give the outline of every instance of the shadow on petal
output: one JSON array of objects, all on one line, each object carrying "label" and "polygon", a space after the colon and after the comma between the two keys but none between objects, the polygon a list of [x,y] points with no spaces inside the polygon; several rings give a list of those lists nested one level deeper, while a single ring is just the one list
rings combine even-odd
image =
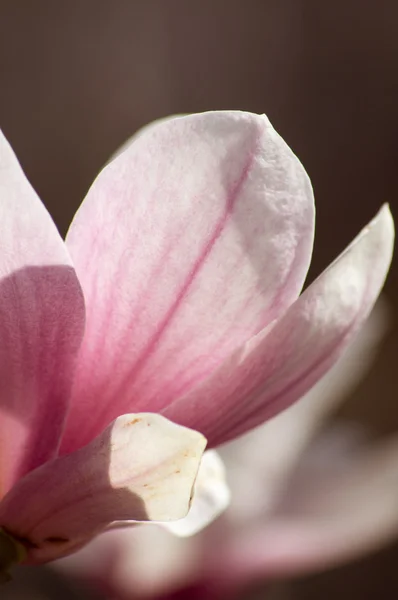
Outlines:
[{"label": "shadow on petal", "polygon": [[38,267],[25,267],[0,280],[0,497],[20,477],[55,456],[58,449],[67,411],[76,358],[84,331],[84,299],[75,271],[70,265],[57,265]]},{"label": "shadow on petal", "polygon": [[115,488],[110,479],[110,457],[112,449],[111,428],[108,428],[104,433],[87,446],[77,452],[54,460],[33,471],[23,478],[6,496],[0,504],[0,521],[8,532],[24,543],[28,550],[28,563],[38,563],[69,554],[85,544],[112,521],[128,519],[147,520],[147,516],[143,502],[137,495],[126,488]]},{"label": "shadow on petal", "polygon": [[82,546],[114,521],[166,521],[179,519],[185,516],[189,509],[193,487],[206,441],[202,434],[174,424],[158,414],[122,415],[88,445],[75,452],[56,459],[29,473],[5,496],[0,504],[0,522],[4,529],[25,545],[28,551],[28,562],[44,562],[66,555]]}]

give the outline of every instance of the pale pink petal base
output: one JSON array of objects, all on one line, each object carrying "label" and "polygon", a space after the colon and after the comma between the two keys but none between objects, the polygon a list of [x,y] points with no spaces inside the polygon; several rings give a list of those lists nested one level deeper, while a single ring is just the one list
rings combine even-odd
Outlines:
[{"label": "pale pink petal base", "polygon": [[57,451],[66,415],[76,356],[83,335],[84,323],[84,304],[82,292],[65,245],[49,215],[26,178],[11,148],[0,133],[0,234],[1,244],[0,291],[0,498],[20,476],[55,456]]},{"label": "pale pink petal base", "polygon": [[83,287],[87,309],[87,325],[72,402],[72,408],[62,451],[67,452],[85,443],[117,415],[131,409],[157,412],[205,378],[235,349],[277,317],[298,295],[308,269],[312,247],[314,219],[313,196],[309,180],[301,164],[264,116],[234,111],[207,113],[171,120],[152,127],[140,136],[99,175],[73,221],[66,240]]},{"label": "pale pink petal base", "polygon": [[43,562],[68,554],[84,544],[113,521],[129,519],[140,521],[165,521],[179,519],[185,516],[189,509],[193,487],[206,442],[201,434],[177,425],[158,415],[148,413],[125,415],[119,418],[89,445],[76,452],[53,461],[30,473],[13,488],[0,504],[0,521],[5,529],[26,544],[29,562]]},{"label": "pale pink petal base", "polygon": [[383,285],[391,260],[394,235],[393,221],[388,207],[384,206],[374,220],[369,224],[346,250],[300,297],[271,329],[260,333],[234,354],[209,378],[191,393],[169,405],[164,411],[165,416],[188,427],[193,424],[205,434],[211,446],[217,445],[241,434],[276,414],[304,395],[331,367],[353,339],[367,317]]}]

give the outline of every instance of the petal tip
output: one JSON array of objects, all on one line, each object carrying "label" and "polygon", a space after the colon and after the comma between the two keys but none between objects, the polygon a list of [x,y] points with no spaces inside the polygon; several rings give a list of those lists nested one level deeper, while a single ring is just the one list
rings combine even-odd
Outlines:
[{"label": "petal tip", "polygon": [[380,253],[383,253],[384,256],[388,265],[390,264],[393,252],[395,233],[394,220],[388,203],[384,203],[376,215],[364,229],[362,232],[370,238],[369,242],[378,247]]},{"label": "petal tip", "polygon": [[369,225],[378,225],[383,228],[384,232],[388,234],[392,239],[394,238],[395,230],[394,220],[388,203],[384,203],[374,218]]}]

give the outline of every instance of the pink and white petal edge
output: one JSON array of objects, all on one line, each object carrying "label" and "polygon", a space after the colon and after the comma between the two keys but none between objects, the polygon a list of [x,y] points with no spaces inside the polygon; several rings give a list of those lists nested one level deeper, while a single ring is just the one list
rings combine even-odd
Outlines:
[{"label": "pink and white petal edge", "polygon": [[7,140],[0,132],[0,226],[1,248],[0,281],[0,378],[1,382],[0,405],[0,498],[24,474],[56,455],[67,412],[76,356],[82,340],[85,320],[83,294],[66,247],[51,218],[24,174]]},{"label": "pink and white petal edge", "polygon": [[215,446],[239,435],[252,428],[286,408],[306,393],[332,366],[351,342],[369,314],[380,292],[390,265],[393,250],[394,226],[388,206],[384,205],[377,215],[339,257],[315,280],[272,328],[260,333],[232,355],[216,372],[190,394],[174,402],[165,409],[163,414],[174,421],[189,426],[193,424],[205,434],[211,446]]},{"label": "pink and white petal edge", "polygon": [[177,520],[185,516],[189,510],[193,488],[206,440],[200,433],[174,424],[159,415],[149,413],[122,415],[90,444],[73,453],[54,460],[27,475],[9,493],[0,504],[0,522],[7,531],[26,544],[29,563],[43,562],[66,555],[82,546],[116,520],[157,521]]}]

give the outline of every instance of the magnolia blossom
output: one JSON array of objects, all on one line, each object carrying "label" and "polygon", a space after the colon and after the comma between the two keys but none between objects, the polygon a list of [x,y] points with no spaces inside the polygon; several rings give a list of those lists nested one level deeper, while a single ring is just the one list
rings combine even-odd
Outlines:
[{"label": "magnolia blossom", "polygon": [[188,511],[192,486],[207,436],[211,448],[239,436],[295,402],[325,374],[352,340],[373,307],[390,265],[393,242],[393,221],[386,205],[351,245],[299,298],[311,257],[314,227],[313,191],[302,165],[264,117],[242,112],[215,112],[172,120],[147,131],[100,173],[75,217],[64,242],[24,175],[4,137],[0,144],[1,237],[2,246],[0,302],[1,436],[0,518],[3,564],[18,560],[41,563],[72,552],[117,520],[177,520]]},{"label": "magnolia blossom", "polygon": [[[107,597],[117,600],[175,598],[234,598],[238,590],[256,581],[295,575],[338,564],[378,547],[398,534],[398,438],[372,445],[361,430],[349,424],[320,429],[328,415],[349,393],[366,368],[386,328],[385,306],[379,305],[348,352],[314,388],[296,404],[257,429],[221,447],[220,452],[224,460],[232,493],[231,505],[222,517],[199,535],[181,539],[155,525],[113,531],[100,536],[82,551],[55,564],[56,568],[66,574],[88,581]],[[222,501],[222,471],[219,471],[219,500]],[[179,525],[179,533],[184,533],[185,517]],[[214,451],[205,452],[206,460]],[[189,515],[195,507],[195,499]]]}]

